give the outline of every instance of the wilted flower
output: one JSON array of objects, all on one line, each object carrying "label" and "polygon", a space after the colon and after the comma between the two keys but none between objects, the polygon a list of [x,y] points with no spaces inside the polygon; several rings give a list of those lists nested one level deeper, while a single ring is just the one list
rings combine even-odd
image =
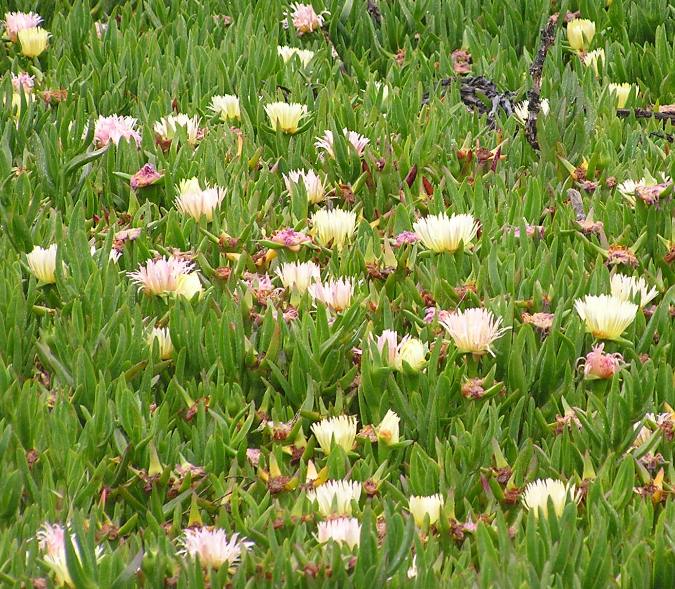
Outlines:
[{"label": "wilted flower", "polygon": [[[675,413],[667,412],[656,414],[650,412],[645,414],[644,419],[632,425],[634,430],[639,430],[636,439],[632,442],[633,447],[639,447],[646,443],[652,435],[653,431],[656,427],[660,428],[667,434],[672,434],[675,423]],[[672,439],[672,435],[666,435],[667,439]]]},{"label": "wilted flower", "polygon": [[319,509],[319,513],[324,517],[336,515],[341,516],[352,514],[352,501],[358,502],[361,495],[362,487],[360,482],[350,481],[327,481],[326,483],[319,486],[313,491],[310,491],[307,496],[310,501],[317,501]]},{"label": "wilted flower", "polygon": [[429,517],[429,522],[431,526],[438,521],[440,517],[440,513],[444,502],[443,497],[439,494],[435,494],[430,496],[411,496],[409,499],[409,510],[418,526],[423,526],[427,514]]},{"label": "wilted flower", "polygon": [[609,354],[604,352],[604,344],[600,344],[593,347],[591,352],[586,355],[585,359],[580,359],[583,366],[585,378],[590,380],[599,379],[606,379],[610,378],[624,366],[623,357],[620,353]]},{"label": "wilted flower", "polygon": [[[356,152],[359,157],[363,155],[364,151],[370,140],[356,132],[343,127],[343,133]],[[335,158],[334,145],[334,138],[331,130],[325,130],[323,137],[317,137],[315,144],[316,150],[323,150],[332,157]]]},{"label": "wilted flower", "polygon": [[43,21],[42,17],[36,13],[32,12],[25,13],[21,12],[7,12],[5,15],[5,28],[7,35],[11,42],[16,42],[18,38],[18,34],[21,30],[38,28]]},{"label": "wilted flower", "polygon": [[238,97],[234,95],[221,95],[219,96],[213,96],[209,107],[213,112],[219,116],[222,121],[238,120],[240,117],[240,105]]},{"label": "wilted flower", "polygon": [[306,292],[311,283],[320,280],[320,267],[311,261],[306,263],[295,262],[289,263],[285,263],[275,270],[285,288],[291,289],[295,289],[301,294]]},{"label": "wilted flower", "polygon": [[546,516],[548,500],[550,498],[553,504],[554,510],[557,516],[560,517],[567,502],[574,499],[575,489],[574,484],[568,487],[561,480],[555,480],[550,479],[539,479],[528,484],[525,489],[522,498],[523,505],[529,510],[534,510],[535,517],[539,517],[541,509]]},{"label": "wilted flower", "polygon": [[574,19],[567,24],[567,37],[571,48],[577,51],[585,51],[590,45],[595,33],[595,23],[587,19]]},{"label": "wilted flower", "polygon": [[493,342],[511,328],[507,327],[500,328],[502,321],[501,317],[496,318],[491,311],[479,308],[472,308],[464,311],[459,310],[439,320],[453,339],[460,353],[471,353],[475,355],[481,355],[487,352],[494,356],[491,346]]},{"label": "wilted flower", "polygon": [[648,174],[637,182],[631,179],[626,180],[618,185],[617,189],[633,208],[636,203],[636,195],[640,196],[648,204],[652,204],[657,200],[660,193],[670,186],[672,182],[671,178],[661,173],[661,182],[654,178]]},{"label": "wilted flower", "polygon": [[52,284],[56,282],[56,268],[57,246],[55,243],[45,249],[39,246],[35,246],[31,252],[27,256],[27,262],[32,272],[39,281],[45,284]]},{"label": "wilted flower", "polygon": [[611,295],[621,300],[635,302],[639,294],[640,301],[640,307],[643,307],[658,295],[657,289],[653,287],[650,290],[644,278],[636,278],[617,273],[611,277]]},{"label": "wilted flower", "polygon": [[137,122],[135,118],[127,116],[120,116],[115,114],[106,117],[101,115],[96,122],[94,133],[94,140],[96,147],[100,148],[111,143],[118,145],[121,139],[129,140],[134,140],[139,147],[141,142],[141,137],[135,127]]},{"label": "wilted flower", "polygon": [[356,224],[356,213],[337,208],[335,209],[321,209],[315,212],[311,217],[312,229],[312,234],[318,243],[325,247],[334,246],[341,250],[346,242],[350,239],[355,230]]},{"label": "wilted flower", "polygon": [[323,26],[324,22],[322,15],[316,13],[312,5],[299,3],[293,3],[289,6],[291,10],[290,15],[294,27],[299,36],[304,34],[313,32]]},{"label": "wilted flower", "polygon": [[21,52],[24,56],[33,58],[39,56],[47,47],[50,34],[44,29],[40,27],[34,27],[32,28],[21,29],[18,33],[18,37],[21,47]]},{"label": "wilted flower", "polygon": [[351,451],[355,440],[357,429],[357,417],[341,415],[336,417],[328,418],[312,425],[311,429],[324,453],[329,454],[333,442],[347,452]]},{"label": "wilted flower", "polygon": [[399,441],[399,426],[400,418],[395,412],[390,409],[387,412],[381,422],[376,428],[377,439],[387,445],[397,444]]},{"label": "wilted flower", "polygon": [[181,548],[179,554],[190,557],[194,559],[199,558],[200,565],[205,569],[218,569],[224,565],[231,567],[237,565],[240,559],[242,551],[247,551],[253,544],[235,533],[229,538],[223,529],[211,529],[204,527],[183,530],[183,535],[179,541]]},{"label": "wilted flower", "polygon": [[578,299],[575,303],[575,308],[586,326],[586,330],[599,339],[614,340],[618,339],[626,328],[632,323],[638,310],[638,306],[630,302],[622,300],[612,295],[602,295],[596,296],[588,295],[583,299]]},{"label": "wilted flower", "polygon": [[393,245],[396,247],[401,247],[402,245],[406,245],[413,244],[419,241],[420,237],[414,232],[408,231],[404,231],[399,233],[394,240]]},{"label": "wilted flower", "polygon": [[177,209],[183,214],[198,220],[204,216],[208,222],[212,221],[215,209],[219,206],[225,195],[224,189],[207,185],[202,190],[198,178],[194,177],[190,179],[183,180],[179,183],[178,188],[179,193],[175,201]]},{"label": "wilted flower", "polygon": [[[524,125],[528,119],[529,107],[529,100],[524,101],[519,103],[514,106],[514,115],[519,122]],[[550,108],[548,99],[542,99],[540,103],[540,112],[545,116],[549,115]]]},{"label": "wilted flower", "polygon": [[322,302],[325,306],[334,311],[342,311],[350,306],[354,288],[354,284],[351,279],[342,279],[331,279],[324,283],[320,282],[316,282],[309,285],[308,291],[314,300]]},{"label": "wilted flower", "polygon": [[311,238],[303,233],[295,231],[291,228],[287,228],[276,233],[271,239],[273,242],[283,246],[291,251],[298,252],[302,244],[311,243]]},{"label": "wilted flower", "polygon": [[287,191],[292,194],[297,184],[303,183],[309,203],[315,204],[324,200],[325,194],[325,190],[322,178],[312,170],[306,171],[302,169],[288,171],[290,172],[283,176]]},{"label": "wilted flower", "polygon": [[277,51],[280,57],[283,59],[284,63],[288,63],[296,54],[305,68],[310,63],[314,56],[314,52],[309,50],[304,50],[293,47],[285,46],[278,46]]},{"label": "wilted flower", "polygon": [[439,215],[430,215],[415,222],[413,226],[416,233],[420,238],[425,247],[435,252],[455,252],[460,246],[461,242],[467,250],[471,246],[471,242],[477,234],[479,225],[471,214],[455,214],[449,217],[443,212]]},{"label": "wilted flower", "polygon": [[187,135],[187,140],[190,145],[195,145],[202,137],[202,132],[199,126],[199,118],[197,115],[190,117],[185,114],[179,114],[175,115],[169,115],[154,123],[153,130],[160,144],[167,145],[171,143],[176,136],[179,128],[184,128]]},{"label": "wilted flower", "polygon": [[34,87],[34,77],[25,72],[21,72],[17,75],[12,73],[11,76],[12,85],[15,92],[19,92],[22,88],[25,95],[30,95]]},{"label": "wilted flower", "polygon": [[168,328],[162,328],[154,327],[148,335],[148,344],[152,350],[155,340],[157,340],[159,349],[159,355],[161,360],[167,360],[172,357],[174,350],[169,330]]},{"label": "wilted flower", "polygon": [[356,518],[348,517],[339,518],[323,521],[318,524],[318,531],[317,538],[320,543],[324,544],[331,540],[341,544],[345,544],[351,549],[359,545],[361,526]]},{"label": "wilted flower", "polygon": [[193,264],[186,260],[174,257],[166,258],[162,257],[154,260],[148,260],[145,266],[140,266],[137,271],[128,273],[128,275],[147,295],[178,294],[191,298],[190,293],[194,294],[202,289],[197,274],[192,272]]},{"label": "wilted flower", "polygon": [[163,177],[162,173],[158,172],[153,164],[147,163],[140,168],[132,177],[130,180],[130,186],[133,191],[156,183]]},{"label": "wilted flower", "polygon": [[270,126],[274,129],[287,134],[292,134],[297,133],[300,121],[307,113],[307,106],[297,103],[274,102],[265,105],[265,111],[270,121]]},{"label": "wilted flower", "polygon": [[616,104],[617,108],[623,108],[626,104],[631,92],[633,85],[629,83],[615,84],[617,83],[610,83],[608,86],[610,93],[614,94],[616,100]]},{"label": "wilted flower", "polygon": [[596,76],[600,75],[599,74],[599,62],[605,63],[605,54],[604,49],[597,49],[585,54],[581,58],[584,64],[585,65],[592,68]]}]

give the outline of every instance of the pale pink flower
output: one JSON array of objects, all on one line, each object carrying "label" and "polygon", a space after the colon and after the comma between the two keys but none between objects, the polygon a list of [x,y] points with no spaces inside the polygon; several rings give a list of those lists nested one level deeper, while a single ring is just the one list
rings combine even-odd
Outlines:
[{"label": "pale pink flower", "polygon": [[434,307],[427,307],[425,310],[424,322],[430,324],[428,323],[433,323],[434,320],[437,319],[441,322],[447,319],[451,314],[450,312],[442,309],[438,309]]},{"label": "pale pink flower", "polygon": [[[356,132],[343,127],[343,134],[351,144],[359,156],[363,155],[364,151],[370,140]],[[334,147],[334,138],[331,130],[326,130],[322,137],[317,137],[317,141],[315,143],[316,150],[323,150],[332,157],[335,158]]]},{"label": "pale pink flower", "polygon": [[34,81],[34,77],[25,72],[21,72],[17,75],[11,74],[12,85],[15,92],[19,92],[22,88],[25,94],[30,94],[32,91],[35,83]]},{"label": "pale pink flower", "polygon": [[609,379],[625,365],[623,357],[620,353],[614,353],[612,354],[604,352],[604,345],[602,343],[593,347],[591,352],[588,353],[585,358],[581,358],[577,361],[583,366],[585,378],[590,380],[599,379]]},{"label": "pale pink flower", "polygon": [[404,245],[408,245],[413,244],[420,241],[420,237],[414,232],[410,231],[403,231],[396,236],[392,244],[396,247],[400,247]]},{"label": "pale pink flower", "polygon": [[243,551],[249,550],[253,543],[241,537],[236,533],[228,537],[225,531],[221,529],[210,529],[206,527],[185,530],[179,542],[181,547],[179,554],[193,558],[197,558],[204,569],[218,569],[224,565],[229,567],[237,565]]},{"label": "pale pink flower", "polygon": [[32,12],[25,13],[21,12],[7,12],[5,15],[5,27],[8,38],[13,42],[17,41],[19,31],[26,29],[34,28],[38,27],[43,21],[42,17],[36,13]]},{"label": "pale pink flower", "polygon": [[501,328],[502,317],[495,318],[491,311],[479,308],[472,308],[464,311],[459,310],[441,320],[442,324],[453,339],[460,353],[471,353],[475,355],[481,355],[487,352],[493,356],[492,343],[510,329],[509,327]]},{"label": "pale pink flower", "polygon": [[108,116],[99,116],[95,125],[94,136],[94,140],[96,147],[102,147],[111,143],[117,146],[122,139],[129,141],[133,139],[139,147],[141,142],[141,137],[136,129],[137,119],[127,116],[120,116],[115,114]]},{"label": "pale pink flower", "polygon": [[293,194],[298,185],[303,185],[309,203],[315,204],[324,200],[325,194],[324,179],[312,170],[305,171],[303,168],[296,170],[291,170],[288,174],[284,174],[283,177],[286,188],[290,194]]},{"label": "pale pink flower", "polygon": [[290,15],[293,24],[299,36],[304,34],[313,32],[323,26],[324,20],[322,14],[317,14],[312,5],[299,3],[292,3],[290,6],[291,11]]},{"label": "pale pink flower", "polygon": [[182,294],[189,283],[191,293],[194,280],[192,272],[193,264],[189,261],[173,257],[167,259],[163,257],[152,260],[148,260],[145,266],[140,266],[137,271],[128,273],[129,278],[143,290],[146,295],[157,295],[169,293]]},{"label": "pale pink flower", "polygon": [[330,280],[325,283],[319,282],[313,283],[308,287],[308,291],[315,301],[320,301],[330,309],[336,311],[340,311],[344,310],[350,306],[354,288],[353,280],[348,278],[346,279]]}]

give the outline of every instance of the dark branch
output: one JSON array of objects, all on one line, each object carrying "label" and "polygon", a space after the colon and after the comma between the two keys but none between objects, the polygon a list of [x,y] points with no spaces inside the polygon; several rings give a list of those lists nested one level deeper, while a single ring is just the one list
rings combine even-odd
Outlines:
[{"label": "dark branch", "polygon": [[381,23],[381,13],[379,8],[377,4],[374,0],[367,0],[367,10],[371,18],[376,26],[379,26]]},{"label": "dark branch", "polygon": [[670,121],[675,123],[675,112],[665,112],[653,111],[648,109],[638,108],[632,109],[617,109],[616,115],[621,118],[627,118],[633,115],[637,118],[653,118],[657,120]]}]

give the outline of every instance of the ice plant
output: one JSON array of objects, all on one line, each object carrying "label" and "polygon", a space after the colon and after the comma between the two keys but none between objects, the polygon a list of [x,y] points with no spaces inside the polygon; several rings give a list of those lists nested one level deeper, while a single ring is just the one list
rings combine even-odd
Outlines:
[{"label": "ice plant", "polygon": [[324,544],[331,540],[340,544],[346,544],[351,550],[359,545],[361,526],[357,519],[352,517],[342,517],[318,523],[318,529],[317,538],[320,544]]},{"label": "ice plant", "polygon": [[145,266],[141,265],[137,271],[128,273],[128,275],[139,287],[148,296],[167,294],[180,294],[189,297],[202,289],[197,274],[192,272],[193,264],[186,260],[175,257],[162,258],[147,261]]},{"label": "ice plant", "polygon": [[39,281],[45,284],[52,284],[56,282],[56,268],[57,244],[51,244],[47,249],[43,248],[39,246],[35,246],[31,252],[27,256],[27,261],[31,271]]},{"label": "ice plant", "polygon": [[658,199],[658,195],[672,184],[672,179],[664,174],[661,174],[661,181],[659,181],[647,173],[644,177],[637,182],[631,179],[629,179],[617,185],[617,189],[633,208],[636,204],[636,196],[640,196],[648,204],[652,204]]},{"label": "ice plant", "polygon": [[381,335],[377,339],[375,343],[381,356],[386,352],[386,356],[381,357],[385,363],[391,367],[395,367],[397,363],[398,349],[398,335],[396,331],[390,330],[384,330]]},{"label": "ice plant", "polygon": [[[352,146],[360,158],[363,154],[366,147],[370,141],[368,138],[346,128],[343,128],[343,133],[345,137]],[[315,147],[319,150],[322,150],[335,159],[333,131],[329,130],[325,130],[323,137],[316,137]]]},{"label": "ice plant", "polygon": [[[529,101],[525,99],[525,101],[518,103],[514,106],[514,115],[519,122],[524,125],[528,119],[529,107]],[[548,99],[542,99],[540,103],[540,112],[545,116],[549,115],[550,108]]]},{"label": "ice plant", "polygon": [[324,23],[324,19],[321,14],[317,14],[312,5],[295,2],[290,5],[290,17],[294,27],[300,37],[304,34],[313,32],[321,28]]},{"label": "ice plant", "polygon": [[299,293],[304,294],[312,283],[320,281],[320,267],[311,261],[306,263],[294,262],[285,263],[275,270],[285,288],[294,289]]},{"label": "ice plant", "polygon": [[400,418],[395,412],[390,409],[387,412],[381,422],[375,429],[378,440],[386,445],[398,444],[399,440],[399,426]]},{"label": "ice plant", "polygon": [[177,210],[183,214],[198,220],[204,217],[208,222],[212,221],[216,209],[222,201],[225,195],[224,189],[207,185],[203,188],[201,187],[198,179],[194,177],[190,179],[182,180],[177,187],[179,193],[175,202]]},{"label": "ice plant", "polygon": [[589,380],[602,379],[609,379],[624,366],[623,356],[619,353],[604,353],[604,344],[593,346],[592,351],[587,354],[585,358],[579,359],[583,368],[585,378]]},{"label": "ice plant", "polygon": [[291,251],[296,252],[300,250],[300,247],[304,244],[311,243],[311,238],[304,233],[296,231],[290,227],[277,232],[276,234],[272,236],[271,241],[286,248]]},{"label": "ice plant", "polygon": [[314,491],[310,491],[307,496],[310,501],[317,501],[319,512],[323,517],[336,516],[352,515],[352,501],[358,502],[361,495],[362,487],[360,482],[339,480],[329,481],[317,487]]},{"label": "ice plant", "polygon": [[28,29],[38,28],[43,21],[42,17],[38,14],[33,12],[23,13],[25,12],[7,12],[5,15],[5,20],[4,22],[6,34],[11,42],[16,42],[18,38],[18,33],[23,30]]},{"label": "ice plant", "polygon": [[302,118],[307,115],[307,106],[297,103],[274,102],[265,105],[265,111],[270,121],[270,125],[274,130],[278,130],[286,134],[295,134],[298,130],[299,125]]},{"label": "ice plant", "polygon": [[324,209],[317,210],[312,216],[311,219],[312,228],[311,232],[317,243],[325,247],[335,246],[340,251],[345,244],[350,239],[354,232],[356,227],[356,213],[337,208],[333,209]]},{"label": "ice plant", "polygon": [[288,174],[283,175],[286,188],[291,195],[299,184],[303,184],[309,203],[314,204],[321,202],[325,199],[325,192],[324,181],[321,176],[317,174],[312,170],[297,169],[289,171]]},{"label": "ice plant", "polygon": [[329,455],[333,442],[347,452],[352,451],[357,431],[357,417],[342,415],[337,417],[327,418],[312,425],[311,429],[324,453]]},{"label": "ice plant", "polygon": [[430,215],[415,222],[413,228],[426,248],[435,252],[455,252],[463,244],[465,249],[470,248],[479,228],[478,223],[471,214],[455,214],[449,217],[444,213],[437,215]]},{"label": "ice plant", "polygon": [[286,64],[295,56],[297,56],[304,67],[306,67],[310,63],[314,56],[314,52],[309,50],[304,50],[293,47],[285,46],[278,46],[277,51],[279,55]]},{"label": "ice plant", "polygon": [[608,86],[609,91],[615,96],[616,104],[617,109],[623,108],[626,104],[630,95],[631,90],[633,85],[629,83],[615,84],[617,83],[610,83]]},{"label": "ice plant", "polygon": [[586,51],[590,45],[596,30],[595,23],[587,19],[580,19],[576,18],[568,23],[566,29],[568,41],[571,48],[579,52]]},{"label": "ice plant", "polygon": [[444,502],[443,497],[439,494],[435,494],[430,496],[411,496],[409,499],[409,510],[413,517],[417,526],[423,526],[427,515],[431,526],[439,520],[442,506]]},{"label": "ice plant", "polygon": [[19,92],[22,90],[27,95],[31,94],[35,84],[34,77],[25,72],[21,72],[17,75],[12,73],[11,76],[12,85],[15,92]]},{"label": "ice plant", "polygon": [[169,115],[162,118],[154,124],[153,129],[157,139],[161,145],[169,145],[176,136],[180,128],[184,128],[187,136],[187,140],[190,145],[195,145],[202,137],[202,132],[199,126],[199,118],[197,115],[190,117],[185,114],[179,114],[175,115]]},{"label": "ice plant", "polygon": [[611,295],[616,298],[624,301],[637,302],[639,295],[639,306],[643,307],[658,295],[658,290],[652,286],[651,290],[643,277],[637,278],[618,273],[611,276]]},{"label": "ice plant", "polygon": [[502,321],[501,317],[495,317],[491,311],[480,308],[472,308],[465,310],[459,310],[440,318],[440,322],[454,341],[459,353],[469,353],[479,356],[488,353],[493,355],[492,346],[493,342],[511,328],[501,326]]},{"label": "ice plant", "polygon": [[403,231],[396,236],[392,244],[396,247],[400,247],[404,245],[410,245],[416,243],[420,240],[419,236],[414,232],[408,231]]},{"label": "ice plant", "polygon": [[18,33],[18,37],[21,47],[21,53],[27,57],[33,58],[38,56],[47,49],[50,34],[44,29],[39,27],[21,29]]},{"label": "ice plant", "polygon": [[153,164],[147,163],[140,168],[132,177],[130,180],[130,188],[135,191],[141,188],[149,186],[158,182],[163,177],[163,173],[158,172]]},{"label": "ice plant", "polygon": [[348,278],[341,278],[339,279],[332,279],[325,282],[316,282],[309,285],[308,292],[315,301],[319,301],[331,310],[340,312],[350,307],[354,289],[354,284],[352,280]]},{"label": "ice plant", "polygon": [[404,371],[406,367],[414,372],[418,372],[423,369],[426,364],[426,360],[427,348],[425,344],[418,339],[406,335],[398,346],[395,366],[397,370]]},{"label": "ice plant", "polygon": [[129,141],[133,140],[139,147],[141,142],[141,136],[136,129],[137,120],[132,117],[113,114],[109,116],[99,116],[96,122],[94,132],[94,141],[97,148],[103,147],[110,144],[118,145],[122,139]]},{"label": "ice plant", "polygon": [[154,345],[154,341],[157,340],[159,349],[159,355],[161,360],[169,360],[173,355],[174,350],[169,330],[168,328],[163,328],[153,327],[148,336],[148,344],[151,349]]},{"label": "ice plant", "polygon": [[253,547],[253,543],[241,537],[236,533],[228,537],[224,530],[216,528],[199,527],[185,530],[179,541],[181,548],[178,554],[199,560],[200,565],[205,569],[219,570],[223,565],[229,568],[238,565],[242,553]]},{"label": "ice plant", "polygon": [[209,109],[219,116],[222,121],[230,121],[240,119],[240,103],[237,96],[227,94],[229,95],[220,95],[212,97]]},{"label": "ice plant", "polygon": [[588,295],[584,298],[575,300],[575,309],[586,325],[586,331],[590,332],[595,338],[609,340],[619,339],[621,335],[633,321],[639,306],[611,295],[602,295],[596,296]]},{"label": "ice plant", "polygon": [[582,62],[587,66],[592,68],[594,72],[596,77],[599,75],[600,61],[604,66],[605,58],[605,54],[604,49],[597,49],[592,51],[581,56]]},{"label": "ice plant", "polygon": [[547,508],[549,497],[553,504],[555,514],[560,517],[567,502],[574,500],[575,489],[574,485],[566,486],[561,480],[547,479],[539,479],[527,485],[522,496],[523,505],[529,510],[533,510],[536,518],[540,517],[540,510],[546,516],[548,512]]}]

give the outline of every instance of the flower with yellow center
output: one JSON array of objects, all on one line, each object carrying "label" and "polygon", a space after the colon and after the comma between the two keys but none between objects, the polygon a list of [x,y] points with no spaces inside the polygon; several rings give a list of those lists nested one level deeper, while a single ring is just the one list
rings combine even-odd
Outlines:
[{"label": "flower with yellow center", "polygon": [[329,455],[333,442],[347,452],[352,451],[357,431],[357,417],[341,415],[336,417],[328,418],[312,425],[311,429],[324,453]]},{"label": "flower with yellow center", "polygon": [[543,513],[546,517],[548,513],[547,508],[549,497],[553,504],[555,514],[560,517],[567,502],[574,499],[575,489],[574,485],[567,486],[561,481],[548,478],[543,480],[539,479],[528,484],[523,492],[522,499],[523,504],[528,510],[532,510],[537,518]]},{"label": "flower with yellow center", "polygon": [[312,228],[311,233],[318,244],[324,247],[336,246],[338,250],[342,250],[343,246],[347,243],[355,231],[356,225],[356,213],[347,211],[338,208],[329,210],[324,208],[317,211],[312,215],[311,220]]},{"label": "flower with yellow center", "polygon": [[283,264],[275,270],[285,288],[294,289],[299,293],[303,295],[311,284],[320,280],[320,270],[319,266],[312,262],[303,263],[297,262],[289,262]]},{"label": "flower with yellow center", "polygon": [[234,95],[220,95],[212,97],[209,109],[219,116],[222,121],[240,120],[240,103],[238,97]]},{"label": "flower with yellow center", "polygon": [[285,46],[278,46],[277,51],[279,55],[285,63],[290,62],[294,56],[297,56],[303,66],[306,67],[310,63],[314,56],[314,52],[308,50],[304,50],[293,47]]},{"label": "flower with yellow center", "polygon": [[331,540],[337,543],[347,545],[351,550],[359,545],[361,526],[356,518],[350,517],[341,517],[338,518],[320,522],[318,528],[317,538],[320,544],[324,544]]},{"label": "flower with yellow center", "polygon": [[449,217],[444,213],[437,215],[430,215],[415,222],[413,226],[414,230],[426,248],[435,252],[455,252],[463,244],[465,249],[469,249],[472,245],[472,240],[476,237],[479,225],[471,214],[455,214]]},{"label": "flower with yellow center", "polygon": [[44,284],[54,284],[56,281],[56,275],[55,271],[56,267],[57,248],[57,244],[52,244],[46,249],[39,246],[35,246],[31,253],[27,254],[27,262],[32,272],[39,281]]},{"label": "flower with yellow center", "polygon": [[432,525],[437,522],[440,518],[441,509],[444,502],[443,497],[439,494],[435,494],[430,496],[411,496],[409,499],[409,510],[413,517],[417,526],[422,527],[427,515],[429,518],[429,524]]},{"label": "flower with yellow center", "polygon": [[624,301],[636,302],[638,295],[640,299],[640,307],[643,307],[658,295],[657,289],[653,287],[650,290],[644,278],[637,278],[617,273],[611,277],[611,295]]},{"label": "flower with yellow center", "polygon": [[595,338],[609,340],[616,340],[634,320],[639,306],[611,295],[601,295],[597,296],[587,295],[586,297],[575,302],[575,309],[586,326],[586,331],[590,332]]},{"label": "flower with yellow center", "polygon": [[628,100],[633,85],[629,83],[615,84],[617,83],[610,83],[608,86],[610,93],[614,95],[616,100],[616,107],[620,109],[624,107]]},{"label": "flower with yellow center", "polygon": [[265,105],[265,111],[270,121],[270,126],[274,129],[287,134],[293,134],[297,132],[301,120],[307,113],[307,106],[297,103],[274,102]]},{"label": "flower with yellow center", "polygon": [[158,342],[159,356],[161,360],[169,360],[173,355],[174,350],[169,330],[168,328],[162,328],[154,327],[148,335],[148,344],[151,350],[154,346],[155,339]]},{"label": "flower with yellow center", "polygon": [[287,175],[283,175],[286,188],[291,194],[296,190],[298,185],[303,184],[309,203],[314,204],[321,202],[325,199],[325,189],[322,177],[314,172],[314,170],[305,171],[304,169],[290,170]]},{"label": "flower with yellow center", "polygon": [[394,412],[390,408],[380,423],[375,429],[378,440],[388,446],[399,442],[399,427],[400,417]]},{"label": "flower with yellow center", "polygon": [[209,222],[212,221],[215,211],[222,201],[225,195],[223,188],[207,186],[202,190],[198,178],[194,177],[190,179],[183,180],[179,183],[178,188],[179,193],[175,201],[176,207],[182,214],[193,218],[197,221],[203,217]]},{"label": "flower with yellow center", "polygon": [[509,327],[500,327],[502,322],[501,317],[496,318],[491,311],[479,308],[472,308],[464,311],[460,310],[442,317],[440,322],[454,341],[459,353],[471,353],[475,355],[482,355],[486,353],[493,355],[492,343],[510,329]]},{"label": "flower with yellow center", "polygon": [[23,29],[18,32],[18,37],[21,47],[21,53],[27,57],[33,58],[38,56],[47,49],[50,34],[44,29],[40,27],[34,27],[32,28]]},{"label": "flower with yellow center", "polygon": [[581,58],[585,66],[592,68],[596,77],[599,75],[600,61],[604,66],[605,60],[605,53],[603,48],[597,49],[583,55]]},{"label": "flower with yellow center", "polygon": [[352,501],[358,502],[360,498],[362,489],[361,483],[353,481],[327,481],[326,483],[319,486],[313,491],[308,492],[308,499],[312,502],[317,501],[319,512],[323,517],[335,516],[333,515],[343,516],[352,514]]},{"label": "flower with yellow center", "polygon": [[595,35],[596,27],[594,22],[587,19],[574,19],[567,24],[567,37],[571,48],[579,52],[586,51]]}]

